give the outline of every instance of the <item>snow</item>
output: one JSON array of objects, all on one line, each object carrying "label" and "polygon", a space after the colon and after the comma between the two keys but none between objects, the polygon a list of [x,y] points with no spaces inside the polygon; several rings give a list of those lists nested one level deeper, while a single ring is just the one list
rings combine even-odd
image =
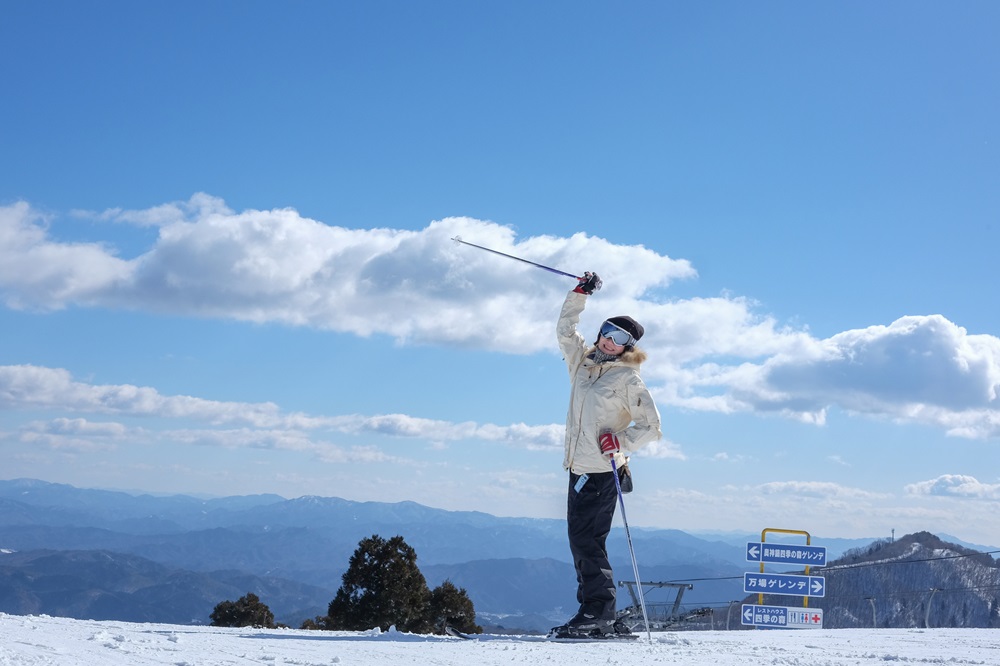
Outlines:
[{"label": "snow", "polygon": [[645,634],[633,642],[552,643],[537,636],[482,635],[472,640],[404,634],[395,631],[333,632],[295,630],[242,629],[66,619],[43,616],[0,615],[0,666],[131,666],[164,664],[171,666],[221,666],[259,664],[270,666],[325,666],[335,664],[347,666],[470,666],[505,666],[511,664],[545,664],[549,666],[577,666],[582,663],[629,666],[676,664],[686,666],[853,666],[897,664],[997,665],[1000,661],[1000,631],[989,629],[885,629],[702,631],[653,633],[651,643]]}]

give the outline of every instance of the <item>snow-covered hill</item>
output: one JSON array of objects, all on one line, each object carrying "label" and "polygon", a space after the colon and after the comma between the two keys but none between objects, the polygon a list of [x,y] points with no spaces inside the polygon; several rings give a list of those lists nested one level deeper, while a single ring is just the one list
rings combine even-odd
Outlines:
[{"label": "snow-covered hill", "polygon": [[504,666],[516,664],[567,666],[585,663],[631,666],[674,664],[688,666],[883,666],[887,663],[917,664],[988,665],[1000,664],[1000,630],[983,629],[883,630],[780,630],[653,633],[651,643],[644,634],[637,641],[570,644],[548,642],[539,637],[484,635],[471,640],[374,631],[362,633],[239,629],[77,620],[39,616],[0,615],[0,666],[143,666],[150,665],[189,666],[239,666],[251,664],[310,666],[348,665],[353,666],[423,666],[430,663],[439,666]]}]

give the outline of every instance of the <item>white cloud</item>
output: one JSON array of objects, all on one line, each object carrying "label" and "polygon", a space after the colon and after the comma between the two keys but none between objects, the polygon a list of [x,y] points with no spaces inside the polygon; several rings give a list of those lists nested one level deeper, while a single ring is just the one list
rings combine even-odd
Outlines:
[{"label": "white cloud", "polygon": [[990,484],[981,482],[973,476],[946,474],[930,480],[910,484],[905,487],[905,491],[912,495],[954,497],[993,500],[1000,500],[1000,484]]},{"label": "white cloud", "polygon": [[[81,418],[71,419],[62,417],[46,421],[33,421],[23,424],[16,436],[17,441],[35,448],[45,448],[50,450],[74,453],[90,453],[115,450],[118,444],[125,441],[130,432],[128,428],[122,424],[113,422],[93,422]],[[8,434],[0,433],[0,441],[7,438]]]},{"label": "white cloud", "polygon": [[161,227],[191,219],[202,218],[212,215],[232,215],[233,211],[228,208],[221,199],[202,193],[197,193],[185,202],[173,202],[141,210],[124,210],[120,208],[114,208],[98,213],[82,210],[70,211],[74,217],[129,224],[144,227]]},{"label": "white cloud", "polygon": [[639,457],[645,457],[667,459],[686,460],[687,458],[681,449],[679,445],[667,439],[662,439],[648,444],[638,451],[635,455]]},{"label": "white cloud", "polygon": [[315,441],[307,434],[293,429],[281,429],[267,428],[261,429],[239,428],[237,429],[173,429],[159,433],[160,440],[193,445],[212,446],[234,449],[242,448],[277,449],[299,451],[313,451],[323,448],[323,444]]},{"label": "white cloud", "polygon": [[243,403],[212,401],[188,396],[163,396],[153,388],[128,385],[95,385],[74,381],[68,371],[29,365],[0,366],[0,409],[54,408],[84,413],[107,414],[123,414],[146,417],[189,418],[217,425],[229,423],[244,423],[259,427],[274,425],[281,421],[278,407],[272,403]]},{"label": "white cloud", "polygon": [[532,426],[522,423],[517,423],[503,426],[494,424],[478,424],[474,422],[455,422],[427,419],[399,414],[373,415],[346,415],[315,419],[314,427],[325,427],[344,434],[375,434],[396,437],[418,438],[436,442],[474,439],[484,441],[504,442],[516,447],[534,450],[561,448],[564,435],[564,426],[555,424]]},{"label": "white cloud", "polygon": [[795,481],[783,481],[760,484],[754,489],[765,495],[775,495],[775,494],[833,500],[879,499],[888,497],[887,495],[827,482]]},{"label": "white cloud", "polygon": [[619,246],[580,233],[569,238],[540,236],[517,241],[511,228],[468,218],[446,218],[417,231],[384,229],[355,230],[331,226],[301,216],[293,209],[231,211],[218,199],[201,193],[188,200],[140,211],[113,210],[90,214],[93,219],[158,227],[156,244],[129,262],[115,257],[112,249],[96,244],[65,244],[49,237],[42,216],[23,203],[0,209],[0,266],[10,267],[0,274],[0,293],[9,306],[54,309],[76,305],[145,309],[174,314],[309,326],[366,336],[383,333],[401,341],[456,344],[525,354],[552,347],[552,340],[532,336],[523,340],[509,334],[511,314],[516,312],[526,331],[551,324],[553,305],[573,281],[544,274],[535,268],[451,241],[459,234],[480,244],[530,260],[575,268],[600,265],[607,282],[604,303],[615,310],[628,309],[645,290],[695,275],[688,261],[670,259],[640,246]]},{"label": "white cloud", "polygon": [[[318,416],[283,412],[276,404],[214,401],[188,396],[165,396],[152,388],[127,385],[96,385],[75,381],[67,370],[34,366],[0,366],[0,410],[56,410],[89,414],[114,414],[127,417],[154,418],[201,423],[213,427],[176,429],[160,432],[158,439],[231,448],[276,448],[324,453],[331,445],[311,431],[324,431],[357,436],[385,436],[433,441],[473,440],[505,443],[511,447],[532,450],[561,449],[564,430],[563,425],[551,424],[534,426],[521,423],[504,425],[432,420],[398,414]],[[120,438],[141,433],[116,423],[95,423],[82,418],[60,417],[48,422],[32,422],[20,437],[53,444],[70,436],[98,439]],[[367,449],[363,455],[370,459],[373,454]],[[241,426],[234,428],[219,428],[227,425]]]},{"label": "white cloud", "polygon": [[752,457],[742,454],[733,454],[723,451],[721,451],[707,458],[712,462],[739,464],[754,460]]},{"label": "white cloud", "polygon": [[877,326],[844,332],[794,351],[779,353],[760,366],[754,366],[733,382],[732,398],[750,408],[762,411],[779,411],[822,422],[828,407],[835,405],[852,412],[880,416],[943,427],[952,435],[983,438],[1000,436],[1000,339],[987,335],[973,335],[939,315],[902,317],[888,326]]},{"label": "white cloud", "polygon": [[[450,240],[454,236],[539,263],[572,271],[599,270],[606,285],[582,317],[581,330],[592,330],[608,314],[632,313],[648,330],[641,344],[650,354],[642,371],[659,404],[704,411],[773,413],[821,426],[834,406],[851,413],[929,425],[966,438],[1000,438],[1000,337],[971,334],[940,315],[909,316],[894,322],[817,339],[759,312],[753,299],[729,296],[666,301],[663,290],[674,281],[697,276],[691,264],[639,246],[621,246],[584,234],[517,238],[512,228],[471,218],[444,218],[418,230],[341,228],[303,217],[292,209],[231,211],[221,199],[199,193],[186,202],[174,202],[144,210],[112,210],[88,214],[94,220],[154,227],[160,235],[147,250],[127,262],[100,243],[64,243],[48,236],[48,218],[24,202],[0,208],[0,296],[10,307],[42,309],[82,306],[142,309],[184,316],[202,316],[313,327],[364,336],[387,335],[401,344],[444,344],[509,353],[556,352],[554,339],[534,332],[551,329],[561,298],[573,281]],[[214,422],[269,427],[280,423],[313,428],[315,417],[277,413],[276,405],[219,403],[180,396],[165,398],[151,389],[65,385],[60,398],[110,414],[116,410],[214,416]],[[408,427],[442,429],[434,441],[448,441],[469,428],[456,423],[440,426],[385,414],[365,427],[404,431]],[[530,447],[559,445],[552,433],[503,426],[493,437]],[[478,437],[488,437],[487,426],[476,426]]]},{"label": "white cloud", "polygon": [[7,306],[16,309],[58,309],[69,303],[84,305],[101,305],[109,292],[132,278],[132,264],[114,256],[113,251],[99,243],[61,243],[48,239],[46,229],[48,218],[24,203],[20,202],[9,206],[0,206],[0,295]]},{"label": "white cloud", "polygon": [[[919,531],[955,533],[956,512],[933,499],[915,494],[897,495],[837,484],[791,481],[752,485],[703,486],[698,489],[684,487],[683,483],[662,485],[646,492],[645,501],[629,506],[629,517],[638,524],[663,525],[662,516],[670,516],[670,527],[688,530],[735,530],[741,532],[754,532],[765,527],[805,530],[815,537],[889,537],[894,529],[897,536]],[[994,524],[996,502],[973,502],[961,502],[961,512],[967,529]]]},{"label": "white cloud", "polygon": [[120,439],[127,434],[128,428],[122,424],[113,422],[94,422],[79,418],[74,419],[64,418],[56,418],[46,422],[36,421],[25,424],[23,428],[30,431],[58,435],[80,435],[94,437],[104,437]]}]

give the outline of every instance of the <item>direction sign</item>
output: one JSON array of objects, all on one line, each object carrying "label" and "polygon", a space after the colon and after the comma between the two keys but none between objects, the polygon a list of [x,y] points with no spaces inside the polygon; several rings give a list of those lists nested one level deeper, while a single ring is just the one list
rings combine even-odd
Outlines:
[{"label": "direction sign", "polygon": [[752,593],[818,597],[825,597],[825,578],[818,576],[766,573],[744,573],[744,592]]},{"label": "direction sign", "polygon": [[797,564],[807,566],[824,566],[826,562],[826,548],[818,546],[778,544],[759,542],[747,542],[746,560],[767,563],[776,563]]},{"label": "direction sign", "polygon": [[777,628],[801,629],[812,628],[823,628],[823,609],[798,608],[749,604],[743,604],[742,609],[742,624],[747,625]]}]

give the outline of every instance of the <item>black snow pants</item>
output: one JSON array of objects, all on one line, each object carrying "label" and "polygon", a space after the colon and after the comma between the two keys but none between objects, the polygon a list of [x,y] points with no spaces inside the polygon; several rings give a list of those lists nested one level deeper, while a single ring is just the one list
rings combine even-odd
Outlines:
[{"label": "black snow pants", "polygon": [[581,613],[587,613],[602,619],[614,620],[616,612],[616,592],[612,569],[605,544],[611,529],[617,498],[617,493],[613,472],[578,475],[570,471],[567,508],[568,535],[578,583],[577,596]]}]

